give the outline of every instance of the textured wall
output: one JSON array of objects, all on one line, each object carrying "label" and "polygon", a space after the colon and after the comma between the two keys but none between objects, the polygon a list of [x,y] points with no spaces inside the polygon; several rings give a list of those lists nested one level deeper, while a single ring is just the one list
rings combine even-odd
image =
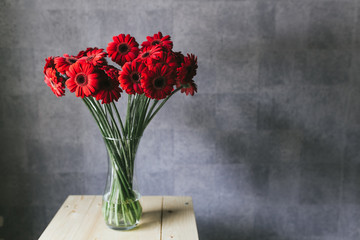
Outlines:
[{"label": "textured wall", "polygon": [[19,0],[0,0],[0,131],[1,135],[0,194],[0,239],[11,240],[37,239],[68,194],[102,194],[107,168],[103,143],[94,121],[81,101],[72,95],[57,99],[43,81],[44,58],[51,55],[74,54],[86,47],[106,47],[114,35],[130,32],[139,42],[159,30],[173,37],[175,50],[195,53],[199,59],[198,82],[199,93],[193,97],[177,94],[165,107],[148,128],[139,151],[139,180],[143,194],[189,195],[193,196],[200,240],[236,239],[243,240],[360,240],[360,118],[359,47],[360,41],[359,0],[314,0],[172,1],[161,0],[103,1],[90,0],[70,1]]}]

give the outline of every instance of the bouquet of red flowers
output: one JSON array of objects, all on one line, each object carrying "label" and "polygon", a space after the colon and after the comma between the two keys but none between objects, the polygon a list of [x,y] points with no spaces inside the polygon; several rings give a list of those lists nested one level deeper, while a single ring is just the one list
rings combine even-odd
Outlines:
[{"label": "bouquet of red flowers", "polygon": [[[82,98],[96,122],[103,136],[109,159],[109,171],[107,184],[103,199],[103,215],[108,226],[118,229],[130,229],[136,226],[140,218],[142,211],[139,201],[139,195],[134,189],[133,179],[135,154],[144,130],[156,114],[171,96],[179,91],[188,95],[193,95],[198,90],[193,78],[196,74],[197,66],[197,58],[192,53],[185,56],[180,52],[173,52],[173,44],[169,35],[165,36],[160,32],[151,36],[139,46],[134,37],[123,34],[113,37],[113,41],[109,43],[106,50],[97,48],[88,48],[75,55],[64,54],[63,57],[50,57],[46,59],[44,70],[45,82],[57,97],[64,96],[66,87],[78,97]],[[126,117],[122,119],[115,103],[124,91],[128,94]],[[109,64],[106,58],[107,56],[119,66],[116,67]]]}]

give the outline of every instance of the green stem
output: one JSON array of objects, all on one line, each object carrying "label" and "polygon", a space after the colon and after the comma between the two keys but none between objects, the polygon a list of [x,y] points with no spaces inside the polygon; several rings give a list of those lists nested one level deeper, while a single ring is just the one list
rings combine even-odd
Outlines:
[{"label": "green stem", "polygon": [[128,97],[128,102],[127,111],[125,125],[126,135],[127,133],[126,137],[128,137],[130,132],[130,114],[132,106],[132,95],[129,94]]},{"label": "green stem", "polygon": [[116,113],[118,120],[120,124],[123,136],[125,136],[125,130],[123,125],[122,120],[119,113],[117,108],[115,104],[113,103],[115,102],[110,103],[112,104],[112,106]]},{"label": "green stem", "polygon": [[85,104],[94,118],[103,136],[108,153],[111,166],[111,172],[113,180],[110,187],[111,187],[108,197],[109,202],[103,204],[104,216],[108,224],[120,225],[120,220],[131,224],[135,224],[141,213],[141,205],[136,201],[136,196],[132,189],[133,187],[134,162],[137,148],[141,137],[146,127],[171,96],[181,89],[176,89],[158,105],[159,101],[155,99],[149,110],[151,99],[147,98],[144,94],[129,95],[125,125],[123,123],[120,115],[115,103],[102,105],[92,97],[87,97],[83,99]]},{"label": "green stem", "polygon": [[156,101],[155,99],[147,115],[147,119],[149,115],[150,117],[156,105],[158,104],[159,100],[156,99]]},{"label": "green stem", "polygon": [[105,104],[105,110],[106,108],[108,112],[113,126],[113,131],[114,129],[117,135],[117,138],[121,140],[119,141],[122,141],[121,133],[120,132],[119,128],[118,128],[114,117],[113,116],[112,109],[111,111],[111,106],[107,104]]},{"label": "green stem", "polygon": [[153,114],[152,115],[148,115],[148,117],[145,123],[145,125],[144,130],[147,126],[157,113],[163,106],[171,97],[172,96],[182,88],[177,88],[179,89],[174,90],[169,96],[165,98],[157,108]]}]

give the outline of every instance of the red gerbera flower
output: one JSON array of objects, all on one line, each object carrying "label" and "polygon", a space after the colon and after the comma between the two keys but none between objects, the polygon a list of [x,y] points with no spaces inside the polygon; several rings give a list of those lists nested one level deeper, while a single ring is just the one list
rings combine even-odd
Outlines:
[{"label": "red gerbera flower", "polygon": [[107,66],[103,68],[105,70],[100,72],[100,80],[99,91],[95,94],[96,100],[102,100],[102,104],[106,104],[110,103],[115,100],[116,101],[120,98],[120,94],[122,91],[119,86],[119,82],[117,80],[118,74],[118,70],[115,68],[111,66]]},{"label": "red gerbera flower", "polygon": [[121,34],[117,36],[112,37],[114,41],[109,43],[107,49],[106,49],[109,56],[110,56],[111,60],[117,63],[121,66],[126,62],[132,61],[132,60],[136,58],[139,52],[139,47],[138,49],[139,44],[136,42],[134,37],[131,37],[128,33],[125,37],[125,34]]},{"label": "red gerbera flower", "polygon": [[180,88],[178,87],[182,86],[181,91],[181,93],[184,93],[184,91],[186,95],[191,94],[193,96],[196,91],[197,93],[197,86],[193,80],[189,81],[188,83],[180,85],[182,84],[179,84],[179,86],[177,81],[177,88]]},{"label": "red gerbera flower", "polygon": [[148,65],[149,70],[150,69],[153,69],[155,66],[159,64],[168,66],[171,70],[176,71],[178,65],[174,54],[175,53],[171,52],[161,51],[158,56],[159,58],[155,60],[153,60],[151,65]]},{"label": "red gerbera flower", "polygon": [[140,61],[145,63],[147,65],[151,65],[154,60],[158,60],[160,55],[162,51],[161,47],[159,46],[148,46],[150,47],[146,47],[141,50],[139,55],[136,59],[136,61]]},{"label": "red gerbera flower", "polygon": [[76,57],[79,58],[86,56],[87,52],[91,51],[98,48],[95,48],[97,47],[93,48],[88,48],[85,50],[81,50]]},{"label": "red gerbera flower", "polygon": [[100,49],[96,48],[90,49],[88,48],[85,55],[78,60],[81,61],[85,61],[94,65],[95,66],[101,66],[106,64],[107,63],[105,57],[108,54],[102,51],[105,49]]},{"label": "red gerbera flower", "polygon": [[184,61],[184,55],[180,52],[173,52],[173,54],[175,58],[178,65],[178,66],[182,66],[181,65]]},{"label": "red gerbera flower", "polygon": [[178,88],[182,87],[181,92],[186,94],[187,95],[189,94],[194,95],[194,92],[197,92],[197,85],[194,83],[193,78],[196,74],[197,67],[197,57],[192,54],[190,56],[188,53],[187,57],[184,57],[184,61],[181,65],[181,67],[177,68],[178,74],[178,76],[176,82],[177,88]]},{"label": "red gerbera flower", "polygon": [[109,77],[114,79],[118,79],[120,70],[111,65],[105,65],[100,68],[100,69],[105,71],[105,72]]},{"label": "red gerbera flower", "polygon": [[73,56],[69,56],[68,54],[64,54],[64,57],[57,57],[54,59],[56,70],[62,74],[65,74],[69,69],[69,68],[72,64],[76,63],[78,59],[77,58]]},{"label": "red gerbera flower", "polygon": [[54,57],[52,56],[49,57],[45,59],[46,62],[44,68],[44,74],[46,73],[46,69],[49,68],[55,68]]},{"label": "red gerbera flower", "polygon": [[95,68],[91,64],[81,61],[70,66],[68,71],[66,73],[69,78],[66,82],[66,86],[68,87],[71,92],[75,92],[75,96],[83,98],[86,96],[89,96],[97,91],[99,87],[99,80],[100,76],[98,71],[95,71]]},{"label": "red gerbera flower", "polygon": [[153,37],[147,36],[147,41],[144,41],[141,45],[142,47],[146,47],[159,45],[169,50],[171,50],[173,46],[173,42],[171,40],[170,42],[170,37],[169,35],[163,36],[161,32],[158,32],[158,34],[154,34],[154,36]]},{"label": "red gerbera flower", "polygon": [[46,69],[45,74],[45,78],[44,80],[46,84],[50,87],[54,94],[58,97],[64,96],[65,94],[64,78],[56,76],[56,71],[54,68],[50,68],[50,67]]},{"label": "red gerbera flower", "polygon": [[76,57],[77,58],[79,59],[85,56],[86,56],[86,50],[84,51],[85,50],[81,50]]},{"label": "red gerbera flower", "polygon": [[146,70],[146,66],[142,62],[136,61],[132,61],[134,62],[129,62],[125,64],[122,68],[122,70],[120,73],[119,80],[121,88],[125,90],[127,94],[136,94],[134,93],[143,94],[143,91],[144,92],[141,86],[141,81],[145,76],[144,71]]},{"label": "red gerbera flower", "polygon": [[157,99],[159,100],[164,98],[171,94],[173,90],[173,86],[175,83],[174,75],[170,68],[168,66],[164,65],[163,66],[157,65],[154,69],[150,70],[145,73],[146,77],[144,77],[141,81],[141,85],[144,90],[146,96],[153,99]]},{"label": "red gerbera flower", "polygon": [[192,54],[190,56],[188,53],[187,57],[184,57],[184,61],[181,65],[181,67],[177,68],[178,74],[177,80],[179,85],[185,85],[188,83],[190,83],[193,78],[196,74],[197,67],[197,57]]}]

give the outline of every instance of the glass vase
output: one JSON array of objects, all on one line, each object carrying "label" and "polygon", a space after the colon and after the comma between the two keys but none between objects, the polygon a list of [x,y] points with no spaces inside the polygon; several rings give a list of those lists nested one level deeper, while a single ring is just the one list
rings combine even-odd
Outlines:
[{"label": "glass vase", "polygon": [[125,139],[117,139],[104,137],[104,140],[107,151],[108,159],[108,175],[102,203],[102,211],[105,222],[108,227],[118,230],[129,230],[135,228],[139,222],[142,212],[142,208],[140,202],[140,196],[136,182],[135,166],[135,158],[138,146],[140,141],[140,137]]}]

